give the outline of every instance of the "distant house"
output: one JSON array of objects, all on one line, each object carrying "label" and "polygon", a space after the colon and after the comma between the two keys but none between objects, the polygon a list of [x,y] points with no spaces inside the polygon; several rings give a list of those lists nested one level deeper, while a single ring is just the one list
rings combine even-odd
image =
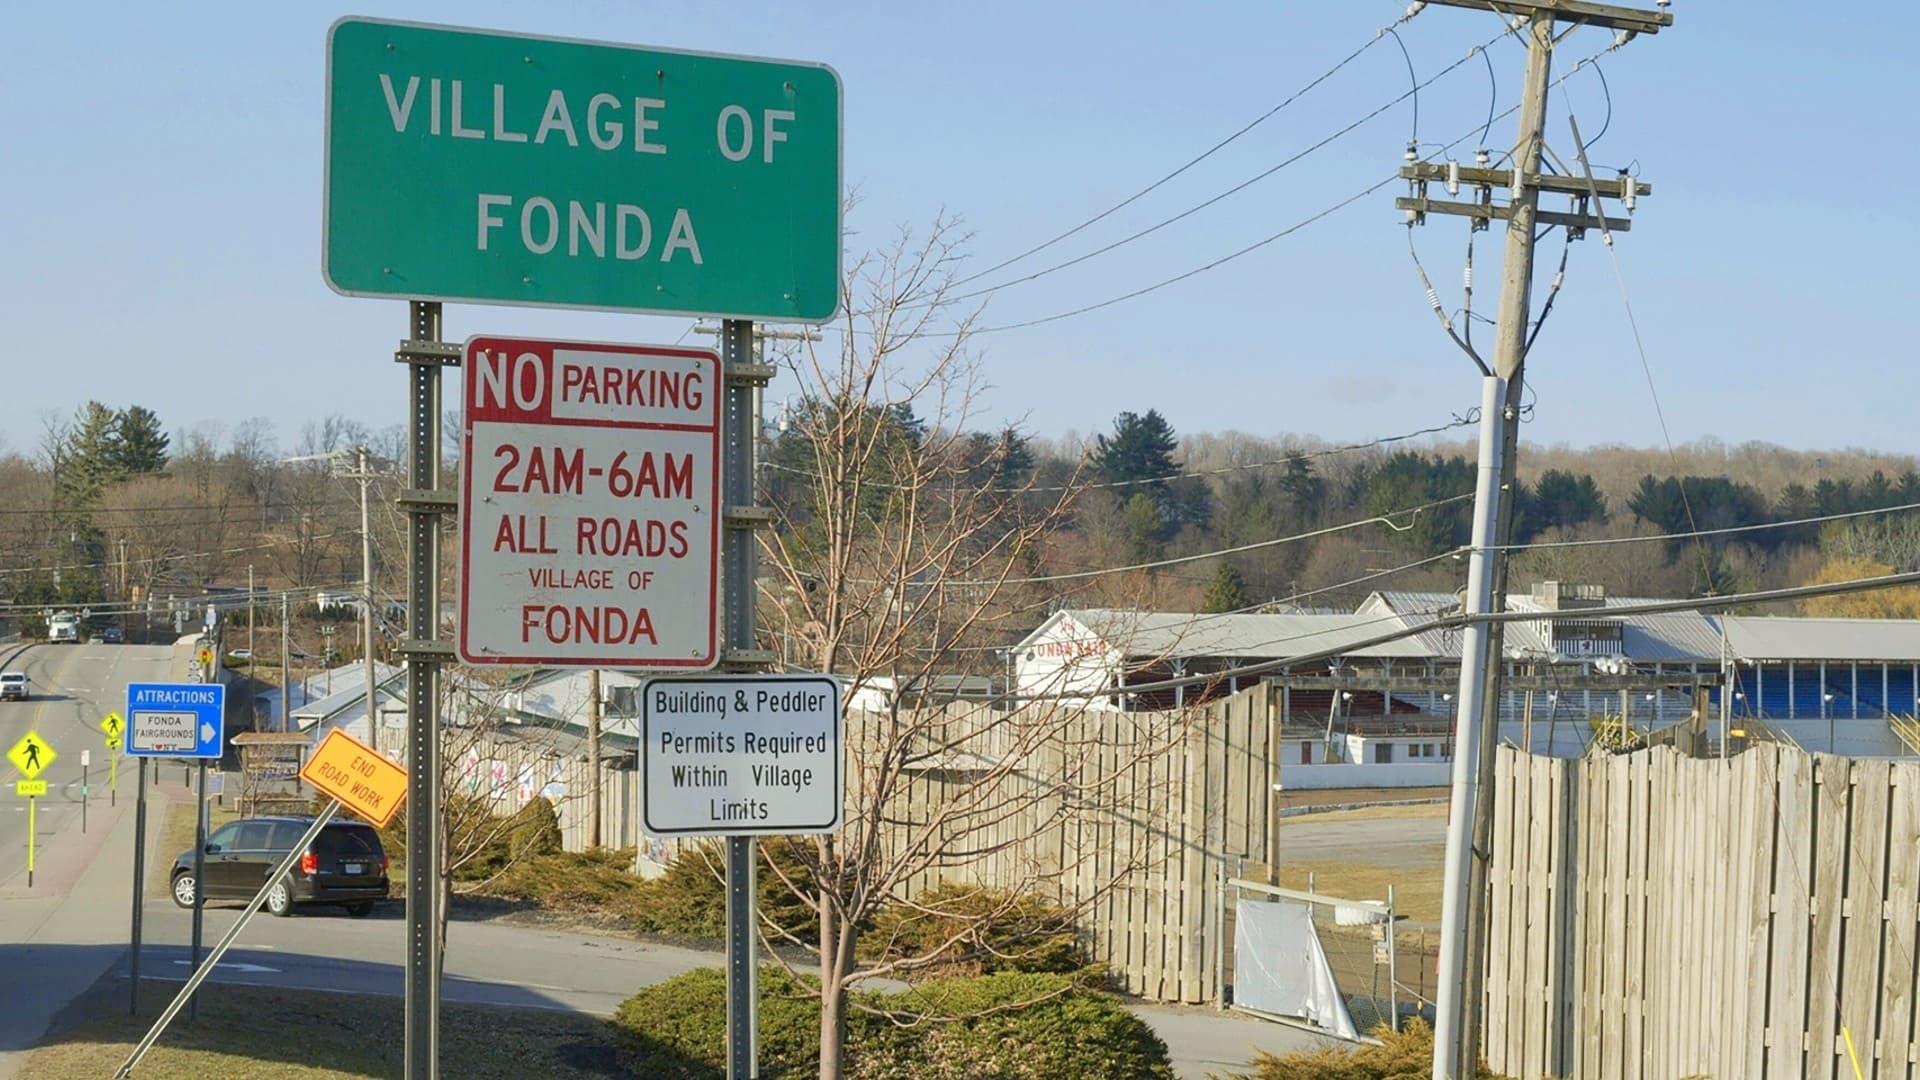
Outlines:
[{"label": "distant house", "polygon": [[1006,707],[1004,680],[988,675],[935,674],[903,679],[881,675],[870,676],[858,682],[851,691],[846,706],[851,711],[886,712],[896,708],[912,708],[960,703],[976,703],[998,708]]},{"label": "distant house", "polygon": [[1365,640],[1382,632],[1382,620],[1351,614],[1204,614],[1124,611],[1109,609],[1069,609],[1055,613],[1009,650],[1015,696],[1057,696],[1092,707],[1130,710],[1178,708],[1227,695],[1259,682],[1263,675],[1222,674],[1217,681],[1157,690],[1127,689],[1174,678],[1204,675],[1305,655],[1332,653],[1331,657],[1298,663],[1296,673],[1324,672],[1343,662],[1367,662],[1376,667],[1421,669],[1429,655],[1424,643],[1412,640],[1366,645]]}]

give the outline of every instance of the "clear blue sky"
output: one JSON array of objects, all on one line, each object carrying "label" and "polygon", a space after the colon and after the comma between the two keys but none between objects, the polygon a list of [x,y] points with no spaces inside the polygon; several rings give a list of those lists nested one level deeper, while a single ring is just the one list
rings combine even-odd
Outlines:
[{"label": "clear blue sky", "polygon": [[[289,445],[308,418],[337,411],[386,425],[401,417],[402,373],[387,357],[405,322],[401,303],[336,297],[319,275],[323,46],[327,24],[346,13],[831,62],[844,77],[847,180],[865,196],[849,223],[851,248],[948,208],[969,221],[977,265],[996,262],[1136,189],[1278,102],[1405,8],[1396,0],[1197,4],[1028,2],[963,4],[391,3],[354,9],[253,3],[15,7],[0,45],[0,309],[8,346],[0,448],[31,450],[44,412],[67,413],[88,397],[154,407],[171,428],[264,415]],[[1606,60],[1615,114],[1593,157],[1608,167],[1634,160],[1656,189],[1618,243],[1673,435],[1915,452],[1920,379],[1911,319],[1916,240],[1914,177],[1920,170],[1920,41],[1907,6],[1873,2],[1819,14],[1805,5],[1681,2],[1671,31],[1635,42]],[[1118,410],[1159,407],[1180,431],[1305,432],[1342,439],[1426,426],[1478,400],[1473,374],[1425,308],[1389,189],[1219,270],[1092,315],[981,339],[995,418],[1022,418],[1043,435],[1103,428]],[[1412,120],[1405,104],[1296,165],[1146,240],[993,298],[985,323],[1015,322],[1098,301],[1216,258],[1358,191],[1397,166]],[[1531,362],[1539,400],[1531,441],[1654,445],[1660,438],[1606,255],[1597,237],[1575,247],[1565,292]],[[1268,167],[1406,89],[1405,65],[1390,40],[1219,155],[1114,218],[1020,267],[1034,270],[1158,220]],[[448,333],[516,332],[635,341],[676,339],[686,320],[450,305]],[[1490,85],[1477,58],[1420,96],[1420,139],[1445,143],[1484,122]],[[1401,32],[1423,76],[1498,32],[1494,16],[1431,7]],[[1567,104],[1591,139],[1606,115],[1599,82],[1584,72],[1554,96],[1548,136],[1568,157]],[[1463,224],[1449,218],[1416,234],[1442,291],[1457,294]],[[1517,90],[1522,50],[1503,41],[1492,52],[1502,110]],[[1582,31],[1564,46],[1562,66],[1606,44],[1600,31]],[[1494,262],[1481,261],[1481,304],[1491,313]],[[1488,141],[1512,141],[1511,118]]]}]

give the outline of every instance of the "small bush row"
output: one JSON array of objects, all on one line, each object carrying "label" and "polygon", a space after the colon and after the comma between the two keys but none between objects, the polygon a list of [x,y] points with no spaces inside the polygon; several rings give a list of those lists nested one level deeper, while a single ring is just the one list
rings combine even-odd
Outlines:
[{"label": "small bush row", "polygon": [[[903,993],[860,992],[851,996],[847,1017],[846,1074],[851,1080],[1047,1080],[1065,1077],[1119,1080],[1171,1080],[1173,1074],[1165,1045],[1148,1025],[1125,1010],[1114,997],[1060,974],[1003,973],[927,981]],[[725,981],[722,972],[702,968],[643,990],[622,1004],[612,1021],[634,1057],[638,1074],[670,1080],[706,1080],[724,1075]],[[761,969],[760,1073],[771,1080],[815,1075],[819,1058],[819,1002],[812,985],[771,966]]]}]

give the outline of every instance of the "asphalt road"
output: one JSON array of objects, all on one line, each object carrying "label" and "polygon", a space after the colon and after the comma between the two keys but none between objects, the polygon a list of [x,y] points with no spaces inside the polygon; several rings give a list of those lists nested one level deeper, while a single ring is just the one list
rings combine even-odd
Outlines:
[{"label": "asphalt road", "polygon": [[1348,860],[1390,867],[1415,869],[1439,866],[1444,856],[1446,823],[1442,807],[1431,816],[1365,818],[1341,814],[1313,815],[1284,819],[1280,829],[1280,849],[1283,860]]},{"label": "asphalt road", "polygon": [[[118,808],[104,807],[104,752],[95,724],[104,713],[121,705],[127,681],[165,681],[173,675],[174,649],[161,646],[35,646],[7,667],[28,671],[36,697],[27,703],[0,703],[0,753],[33,728],[61,755],[47,775],[54,793],[42,800],[37,833],[52,849],[32,890],[24,889],[25,812],[13,810],[10,790],[0,800],[0,970],[34,974],[0,984],[0,1080],[13,1076],[58,1010],[107,972],[128,973],[127,914],[133,829],[131,772],[122,778]],[[449,1001],[557,1009],[605,1015],[640,987],[697,967],[720,965],[718,953],[637,941],[500,923],[456,921],[449,927],[443,995]],[[221,982],[305,988],[316,991],[401,995],[404,926],[397,902],[362,920],[336,909],[316,908],[285,918],[256,915],[212,977]],[[1256,1049],[1291,1050],[1315,1041],[1297,1030],[1210,1010],[1150,1007],[1135,1009],[1167,1039],[1181,1077],[1198,1077],[1246,1062]],[[147,993],[161,993],[160,979],[177,980],[189,971],[189,913],[156,896],[143,905],[142,981]],[[96,748],[91,832],[78,836],[79,753]],[[148,860],[170,857],[157,846],[167,799],[183,797],[177,777],[167,776],[165,789],[156,786],[148,833]],[[206,909],[205,939],[209,945],[233,924],[238,905]],[[1418,830],[1425,822],[1379,822],[1380,832]]]},{"label": "asphalt road", "polygon": [[[104,802],[107,797],[107,753],[96,725],[108,711],[123,710],[127,682],[168,680],[174,652],[170,646],[108,645],[35,645],[6,665],[8,670],[24,670],[30,680],[31,700],[0,702],[0,755],[8,751],[31,730],[47,741],[59,756],[40,778],[49,781],[48,795],[39,799],[35,815],[37,843],[45,845],[71,826],[77,829],[82,797],[82,751],[92,751],[89,788],[93,799]],[[23,883],[26,864],[27,805],[12,794],[12,781],[20,776],[11,763],[0,762],[7,789],[0,793],[0,888]],[[122,768],[119,780],[121,796],[131,796],[134,777],[130,770]]]}]

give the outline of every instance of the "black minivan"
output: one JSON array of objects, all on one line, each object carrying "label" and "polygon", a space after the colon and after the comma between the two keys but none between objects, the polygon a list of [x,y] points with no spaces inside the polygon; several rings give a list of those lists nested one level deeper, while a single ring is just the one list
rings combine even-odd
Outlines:
[{"label": "black minivan", "polygon": [[[289,916],[295,903],[343,904],[351,916],[363,917],[389,895],[388,861],[376,830],[360,821],[330,820],[281,881],[268,892],[263,906],[275,916]],[[252,899],[274,869],[312,824],[311,817],[258,817],[238,820],[222,826],[209,837],[204,858],[205,902]],[[194,853],[190,850],[176,856],[171,875],[171,896],[180,907],[192,907],[196,889],[193,873]]]}]

